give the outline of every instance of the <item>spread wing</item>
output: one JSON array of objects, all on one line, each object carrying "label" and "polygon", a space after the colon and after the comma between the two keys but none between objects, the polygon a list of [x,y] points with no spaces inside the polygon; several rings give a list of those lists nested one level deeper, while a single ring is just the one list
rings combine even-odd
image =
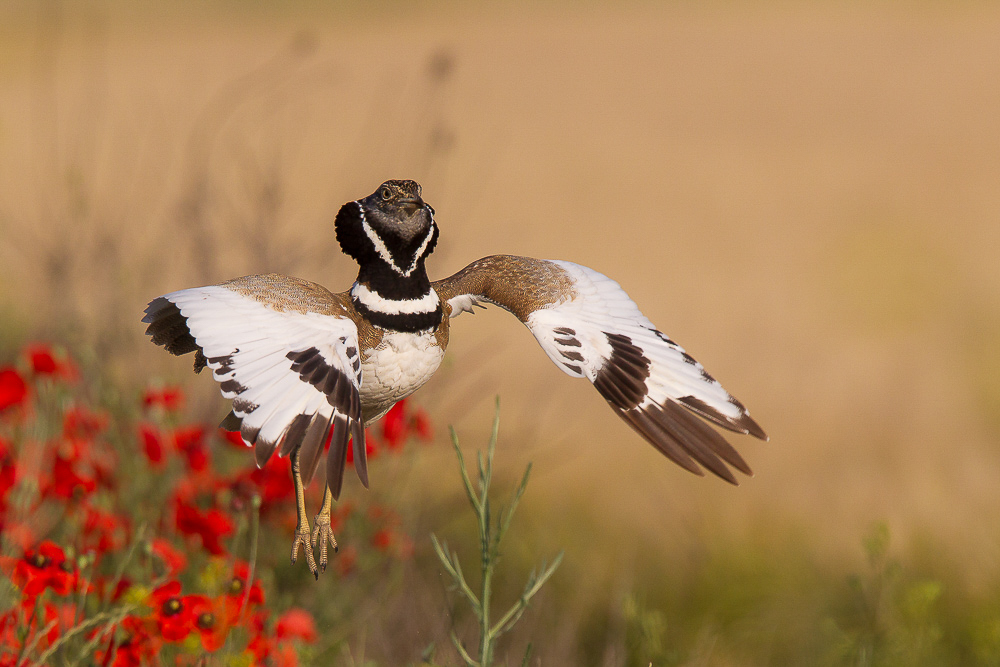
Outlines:
[{"label": "spread wing", "polygon": [[[276,450],[282,457],[298,449],[301,474],[307,484],[313,477],[332,426],[333,432],[327,463],[327,482],[335,498],[340,496],[348,441],[353,435],[355,446],[355,467],[363,485],[368,485],[359,389],[362,377],[356,325],[338,310],[333,295],[317,285],[278,276],[253,276],[220,285],[181,290],[152,300],[143,319],[153,342],[178,355],[196,351],[195,371],[209,367],[225,398],[233,400],[232,411],[220,426],[229,430],[239,430],[248,447],[253,445],[258,466],[262,466]],[[292,307],[282,303],[291,299],[296,305]],[[308,310],[320,306],[321,312]]]},{"label": "spread wing", "polygon": [[503,306],[524,322],[551,360],[568,375],[589,379],[621,418],[666,456],[692,473],[703,475],[703,468],[734,484],[738,483],[729,466],[749,475],[752,471],[737,451],[703,419],[725,429],[767,440],[767,436],[741,403],[728,393],[701,365],[647,319],[616,282],[592,269],[568,262],[495,255],[478,261],[449,278],[434,284],[441,297],[448,302],[452,317],[484,301]]}]

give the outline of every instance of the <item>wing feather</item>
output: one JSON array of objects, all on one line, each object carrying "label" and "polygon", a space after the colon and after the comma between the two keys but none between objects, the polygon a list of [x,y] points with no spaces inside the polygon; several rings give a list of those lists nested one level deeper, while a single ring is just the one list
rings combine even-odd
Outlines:
[{"label": "wing feather", "polygon": [[629,425],[679,466],[701,475],[704,469],[735,485],[737,481],[730,467],[750,476],[750,468],[736,450],[700,417],[721,428],[767,440],[767,436],[741,403],[727,392],[694,358],[651,323],[616,282],[592,269],[569,262],[495,255],[479,260],[446,280],[434,284],[453,317],[484,301],[503,306],[525,323],[549,358],[568,375],[588,378],[603,397]]},{"label": "wing feather", "polygon": [[[266,280],[246,281],[264,291],[250,296],[230,284],[183,290],[154,299],[146,309],[147,334],[175,355],[199,350],[226,398],[233,399],[233,409],[221,425],[240,432],[246,444],[254,446],[257,465],[263,466],[276,450],[281,457],[298,450],[304,482],[308,483],[317,469],[331,425],[340,426],[341,435],[334,437],[338,447],[345,434],[363,430],[359,390],[362,380],[360,367],[356,370],[348,349],[356,356],[358,347],[358,330],[331,294],[315,285],[308,295],[312,303],[325,294],[328,302],[323,304],[329,312],[301,312],[270,305],[277,294],[286,299],[299,288],[297,282],[277,276],[267,276]],[[339,476],[326,480],[338,496],[342,485],[346,445],[330,453],[343,459],[330,468]],[[359,476],[367,487],[367,470],[364,460],[358,467]]]}]

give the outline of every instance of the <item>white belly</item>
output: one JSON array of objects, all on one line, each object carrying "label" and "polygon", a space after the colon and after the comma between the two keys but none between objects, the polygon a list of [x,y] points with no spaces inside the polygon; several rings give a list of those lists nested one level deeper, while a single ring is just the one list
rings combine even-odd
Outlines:
[{"label": "white belly", "polygon": [[434,335],[430,332],[418,333],[385,333],[380,345],[372,351],[362,363],[362,384],[360,390],[364,418],[367,424],[377,420],[396,402],[410,395],[430,379],[439,367],[445,351],[435,343]]}]

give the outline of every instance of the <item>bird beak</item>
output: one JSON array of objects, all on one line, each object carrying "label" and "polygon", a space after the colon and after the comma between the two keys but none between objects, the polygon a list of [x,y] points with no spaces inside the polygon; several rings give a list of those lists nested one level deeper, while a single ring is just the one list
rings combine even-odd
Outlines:
[{"label": "bird beak", "polygon": [[410,197],[399,200],[399,204],[403,207],[411,209],[418,209],[423,207],[424,205],[422,198],[418,197]]}]

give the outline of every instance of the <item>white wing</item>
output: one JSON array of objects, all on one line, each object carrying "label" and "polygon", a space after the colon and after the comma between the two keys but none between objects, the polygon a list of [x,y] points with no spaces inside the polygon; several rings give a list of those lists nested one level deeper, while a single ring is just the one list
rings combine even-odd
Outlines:
[{"label": "white wing", "polygon": [[725,463],[747,474],[753,474],[742,457],[716,432],[694,416],[692,412],[726,429],[766,439],[766,435],[741,403],[727,392],[700,364],[650,322],[615,281],[587,267],[563,261],[552,261],[572,278],[575,293],[571,298],[534,311],[527,319],[526,324],[551,360],[568,374],[577,377],[587,377],[622,418],[667,456],[690,471],[701,474],[698,463],[734,485],[737,481]]},{"label": "white wing", "polygon": [[180,290],[153,300],[146,309],[147,335],[174,354],[196,351],[195,369],[210,368],[225,398],[234,400],[232,412],[221,425],[229,430],[239,430],[246,444],[254,446],[257,465],[263,465],[277,449],[281,457],[298,449],[301,473],[306,484],[312,479],[332,425],[333,435],[327,461],[327,482],[336,498],[340,493],[349,437],[355,437],[355,466],[363,484],[368,485],[359,389],[362,379],[356,326],[348,317],[316,313],[280,310],[223,285]]},{"label": "white wing", "polygon": [[453,317],[486,300],[504,307],[522,320],[554,363],[570,376],[589,379],[619,415],[663,454],[691,472],[703,475],[702,466],[735,485],[737,480],[726,464],[748,475],[752,471],[735,449],[697,415],[725,429],[768,439],[758,424],[750,417],[748,411],[676,343],[657,329],[643,314],[617,283],[597,271],[569,262],[494,255],[475,262],[453,276],[434,284],[447,300]]}]

